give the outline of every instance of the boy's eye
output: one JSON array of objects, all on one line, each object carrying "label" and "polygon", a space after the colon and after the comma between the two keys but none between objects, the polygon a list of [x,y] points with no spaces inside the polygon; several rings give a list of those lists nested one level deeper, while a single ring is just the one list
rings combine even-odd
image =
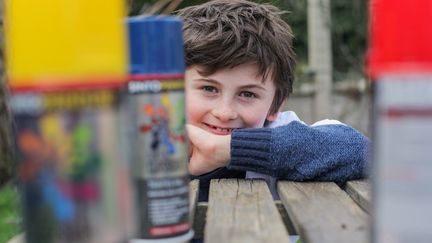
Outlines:
[{"label": "boy's eye", "polygon": [[240,94],[241,97],[250,98],[256,98],[257,96],[255,93],[247,91],[242,91]]},{"label": "boy's eye", "polygon": [[216,93],[217,91],[217,89],[215,87],[211,86],[203,86],[202,89],[204,91],[212,93]]}]

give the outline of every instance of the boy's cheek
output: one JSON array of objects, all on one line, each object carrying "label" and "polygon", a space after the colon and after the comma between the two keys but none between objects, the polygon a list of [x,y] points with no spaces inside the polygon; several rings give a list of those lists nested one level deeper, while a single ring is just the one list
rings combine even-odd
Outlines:
[{"label": "boy's cheek", "polygon": [[267,109],[253,109],[243,113],[244,116],[243,117],[247,127],[252,128],[259,128],[264,127],[265,122],[268,116],[267,115]]},{"label": "boy's cheek", "polygon": [[190,122],[194,119],[193,118],[190,106],[188,105],[186,105],[186,110],[185,108],[186,115],[186,119],[187,123],[192,123]]},{"label": "boy's cheek", "polygon": [[199,114],[200,114],[199,109],[195,104],[191,102],[192,103],[187,104],[186,107],[186,115],[187,123],[194,124],[196,124],[198,122]]},{"label": "boy's cheek", "polygon": [[190,93],[190,97],[186,96],[186,118],[187,116],[189,122],[195,118],[196,119],[203,116],[207,113],[209,113],[213,104],[207,100],[202,98],[197,94]]},{"label": "boy's cheek", "polygon": [[256,117],[256,118],[254,117],[249,119],[247,124],[246,125],[247,128],[259,128],[263,127],[265,122],[265,118],[261,117]]},{"label": "boy's cheek", "polygon": [[189,91],[189,96],[187,92],[186,95],[186,110],[185,108],[186,113],[186,117],[188,122],[190,123],[191,119],[193,118],[193,114],[196,113],[197,108],[196,105],[198,101],[192,97]]}]

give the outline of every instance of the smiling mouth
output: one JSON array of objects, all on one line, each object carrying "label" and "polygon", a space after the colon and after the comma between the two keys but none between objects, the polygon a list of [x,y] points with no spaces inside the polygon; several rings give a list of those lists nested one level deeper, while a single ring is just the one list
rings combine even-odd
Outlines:
[{"label": "smiling mouth", "polygon": [[231,134],[234,129],[232,128],[224,128],[215,126],[205,123],[204,124],[210,129],[210,133],[211,132],[218,135],[227,135]]}]

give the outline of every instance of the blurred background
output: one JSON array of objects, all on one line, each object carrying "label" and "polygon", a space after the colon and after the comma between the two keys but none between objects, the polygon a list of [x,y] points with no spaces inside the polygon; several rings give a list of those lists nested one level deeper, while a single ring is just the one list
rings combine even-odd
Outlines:
[{"label": "blurred background", "polygon": [[[295,35],[294,47],[297,57],[296,78],[294,88],[294,92],[290,97],[286,108],[295,111],[301,119],[310,124],[321,119],[329,118],[339,120],[352,126],[370,137],[369,120],[369,85],[364,73],[364,60],[366,44],[367,0],[272,0],[271,3],[286,11],[284,18],[291,26]],[[17,194],[13,185],[13,165],[13,147],[11,114],[7,104],[8,94],[4,72],[3,6],[4,1],[0,0],[0,71],[1,75],[0,88],[0,243],[8,241],[11,237],[20,232]],[[144,14],[170,14],[177,9],[206,2],[201,0],[125,0],[128,7],[128,16]]]}]

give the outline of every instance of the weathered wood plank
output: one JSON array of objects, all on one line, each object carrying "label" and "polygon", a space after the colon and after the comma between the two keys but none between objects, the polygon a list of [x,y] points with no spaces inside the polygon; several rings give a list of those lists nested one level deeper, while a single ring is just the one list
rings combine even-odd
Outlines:
[{"label": "weathered wood plank", "polygon": [[357,180],[353,181],[346,182],[346,186],[345,190],[357,204],[367,212],[370,213],[371,211],[371,182],[368,180]]},{"label": "weathered wood plank", "polygon": [[235,242],[289,242],[288,233],[279,214],[265,181],[255,180],[219,179],[211,181],[207,214],[207,220],[204,237],[206,243]]},{"label": "weathered wood plank", "polygon": [[191,225],[193,225],[193,222],[195,214],[198,197],[199,189],[199,180],[191,180],[189,184],[189,198],[190,206],[189,204],[190,210],[190,215]]},{"label": "weathered wood plank", "polygon": [[311,243],[318,242],[322,243],[347,242],[353,243],[360,242],[368,242],[369,236],[369,232],[368,215],[343,191],[335,184],[330,182],[309,183],[305,182],[300,183],[296,182],[282,181],[278,183],[278,189],[280,197],[297,231],[300,235],[303,243]]},{"label": "weathered wood plank", "polygon": [[198,202],[195,211],[195,216],[193,222],[193,226],[194,234],[193,239],[203,239],[204,237],[204,230],[206,223],[206,217],[208,205],[208,202]]}]

